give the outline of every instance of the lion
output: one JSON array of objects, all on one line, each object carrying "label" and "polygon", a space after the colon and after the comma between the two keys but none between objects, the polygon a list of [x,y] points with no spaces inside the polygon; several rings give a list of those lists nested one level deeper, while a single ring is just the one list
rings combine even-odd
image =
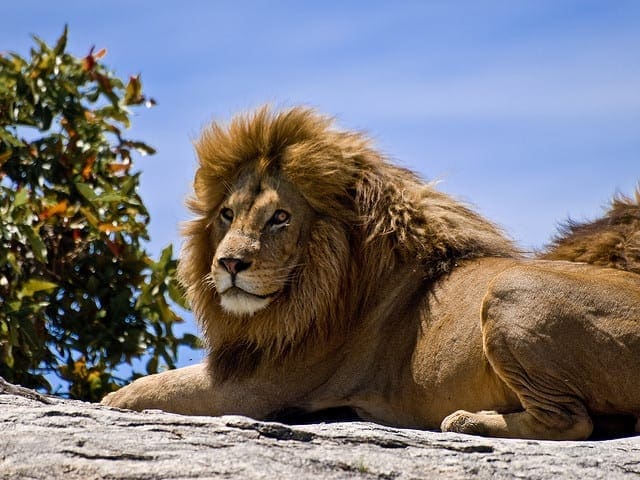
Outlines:
[{"label": "lion", "polygon": [[191,415],[237,414],[273,420],[343,408],[352,409],[359,418],[391,426],[529,439],[576,440],[591,436],[595,419],[613,415],[637,420],[640,415],[640,274],[554,258],[594,261],[606,254],[604,243],[598,247],[600,257],[585,253],[595,240],[617,235],[627,243],[617,251],[629,254],[629,263],[611,259],[604,264],[637,271],[639,203],[619,201],[632,213],[571,230],[538,258],[527,257],[497,226],[411,172],[388,161],[364,134],[337,129],[329,118],[303,106],[277,112],[265,107],[236,117],[227,125],[212,123],[195,143],[199,163],[188,205],[195,216],[184,228],[185,241],[179,263],[179,276],[209,348],[204,363],[144,377],[104,398],[104,405],[135,410],[156,409]]}]

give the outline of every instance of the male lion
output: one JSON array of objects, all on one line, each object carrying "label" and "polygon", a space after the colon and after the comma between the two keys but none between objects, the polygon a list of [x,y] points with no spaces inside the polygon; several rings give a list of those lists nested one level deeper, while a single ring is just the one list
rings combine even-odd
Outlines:
[{"label": "male lion", "polygon": [[[640,274],[579,263],[525,258],[496,226],[406,170],[388,163],[361,134],[336,130],[329,119],[301,107],[275,114],[265,107],[250,115],[235,117],[227,127],[215,123],[205,131],[196,146],[199,162],[189,206],[197,217],[187,225],[179,273],[210,349],[206,363],[144,377],[103,399],[106,405],[139,410],[151,408],[196,415],[242,414],[258,418],[278,419],[288,412],[316,412],[336,407],[350,407],[362,418],[390,425],[505,437],[545,439],[585,439],[592,433],[594,418],[610,414],[637,418],[640,414]],[[593,261],[640,271],[640,204],[620,199],[629,209],[628,217],[611,215],[582,236],[578,227],[556,242],[547,255]],[[602,255],[591,258],[585,253],[591,245],[617,234],[620,241],[596,248]],[[617,261],[606,256],[626,255],[628,259]]]}]

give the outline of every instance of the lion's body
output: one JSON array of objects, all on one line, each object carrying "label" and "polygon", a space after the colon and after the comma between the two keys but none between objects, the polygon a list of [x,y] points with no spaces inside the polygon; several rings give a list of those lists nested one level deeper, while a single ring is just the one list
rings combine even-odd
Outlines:
[{"label": "lion's body", "polygon": [[[215,125],[205,132],[198,145],[200,165],[190,206],[197,216],[184,230],[187,238],[180,264],[180,275],[211,350],[206,363],[143,378],[104,399],[106,404],[136,409],[159,408],[173,412],[211,415],[243,414],[259,418],[279,418],[292,411],[311,412],[338,407],[351,407],[363,418],[391,425],[527,438],[587,438],[591,433],[593,415],[640,415],[640,386],[635,378],[640,368],[640,275],[578,263],[525,259],[494,225],[410,173],[386,162],[361,135],[330,129],[330,121],[308,110],[294,109],[275,116],[264,108],[252,116],[236,118],[227,129]],[[560,239],[547,254],[570,259],[570,247],[559,253]],[[627,228],[629,251],[636,252],[638,236]],[[631,214],[640,219],[638,206]]]}]

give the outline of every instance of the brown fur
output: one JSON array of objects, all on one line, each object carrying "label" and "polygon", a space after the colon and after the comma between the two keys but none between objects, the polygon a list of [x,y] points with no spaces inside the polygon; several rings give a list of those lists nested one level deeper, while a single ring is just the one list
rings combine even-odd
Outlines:
[{"label": "brown fur", "polygon": [[640,273],[640,187],[635,194],[635,199],[622,196],[613,200],[610,208],[603,217],[591,222],[580,223],[570,222],[562,228],[559,236],[555,238],[550,246],[542,253],[541,258],[552,260],[565,260],[581,262]]},{"label": "brown fur", "polygon": [[[524,258],[496,226],[410,172],[389,163],[362,134],[337,130],[329,119],[308,109],[294,108],[277,114],[264,107],[255,113],[236,117],[226,126],[215,124],[205,130],[196,146],[199,162],[189,206],[196,217],[184,227],[185,241],[178,272],[210,348],[208,362],[142,378],[102,400],[107,405],[133,409],[158,408],[179,413],[212,415],[241,414],[265,419],[289,411],[311,413],[339,407],[352,407],[362,418],[392,425],[495,436],[550,439],[582,439],[592,434],[594,417],[613,416],[640,417],[640,275],[583,264]],[[558,239],[547,255],[637,270],[638,204],[619,199],[605,218],[590,225],[570,228],[565,239]]]}]

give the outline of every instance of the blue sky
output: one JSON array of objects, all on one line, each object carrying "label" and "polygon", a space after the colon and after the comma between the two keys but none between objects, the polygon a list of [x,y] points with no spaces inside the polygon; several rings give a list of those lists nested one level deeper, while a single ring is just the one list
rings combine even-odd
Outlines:
[{"label": "blue sky", "polygon": [[[471,204],[500,225],[526,249],[540,248],[551,236],[558,222],[570,217],[579,220],[597,217],[615,192],[631,194],[640,177],[640,2],[632,0],[428,1],[171,1],[55,1],[22,0],[3,4],[0,50],[27,53],[33,33],[52,43],[69,24],[69,51],[84,56],[92,45],[109,50],[104,60],[120,77],[141,73],[145,91],[159,102],[156,108],[137,112],[130,135],[154,146],[159,154],[136,161],[143,172],[141,194],[152,214],[150,251],[157,252],[168,243],[179,244],[179,223],[190,217],[183,204],[196,166],[192,143],[203,126],[213,119],[227,119],[233,114],[268,102],[276,106],[309,105],[336,117],[340,126],[366,131],[391,158],[430,180],[441,180],[440,188]],[[191,356],[184,354],[181,363],[189,363]]]}]

